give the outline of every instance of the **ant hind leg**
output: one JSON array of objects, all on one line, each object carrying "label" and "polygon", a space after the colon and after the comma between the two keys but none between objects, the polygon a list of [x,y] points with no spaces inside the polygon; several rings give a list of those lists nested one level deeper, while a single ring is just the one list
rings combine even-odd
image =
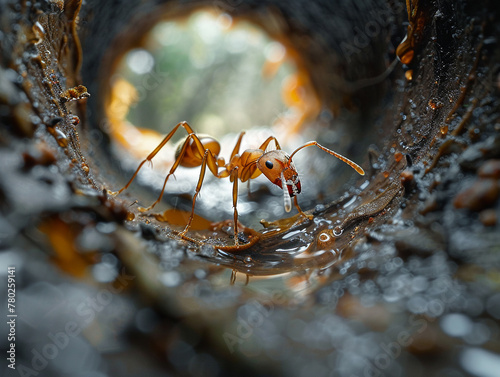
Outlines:
[{"label": "ant hind leg", "polygon": [[193,194],[192,208],[190,216],[188,222],[183,231],[178,234],[183,238],[189,229],[194,218],[194,214],[196,201],[198,195],[201,189],[204,179],[206,171],[207,163],[209,159],[210,151],[209,149],[206,149],[204,155],[200,172],[199,178],[194,195]]},{"label": "ant hind leg", "polygon": [[183,159],[187,149],[188,148],[190,139],[194,137],[193,135],[189,135],[186,139],[177,158],[171,168],[165,179],[163,184],[162,189],[158,198],[153,204],[146,208],[142,207],[139,207],[139,211],[144,212],[148,211],[155,207],[161,200],[164,194],[165,188],[167,183],[170,176],[173,175]]},{"label": "ant hind leg", "polygon": [[[113,196],[118,195],[129,187],[136,177],[142,167],[146,162],[150,162],[152,165],[152,160],[157,154],[167,143],[172,137],[180,126],[181,126],[187,131],[189,135],[187,141],[190,137],[194,133],[190,126],[185,122],[180,122],[175,126],[169,134],[165,136],[156,148],[141,162],[131,178],[124,187],[117,191],[107,190],[108,195]],[[163,196],[163,189],[161,194]],[[154,205],[150,207],[151,209]],[[176,161],[178,166],[177,159]]]}]

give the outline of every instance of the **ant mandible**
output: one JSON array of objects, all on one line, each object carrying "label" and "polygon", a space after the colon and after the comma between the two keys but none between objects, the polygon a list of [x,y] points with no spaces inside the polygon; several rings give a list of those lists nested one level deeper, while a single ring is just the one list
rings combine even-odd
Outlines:
[{"label": "ant mandible", "polygon": [[[201,189],[207,166],[212,174],[218,178],[229,178],[233,185],[234,232],[235,248],[240,248],[238,240],[238,214],[237,210],[238,180],[244,182],[257,177],[262,173],[274,184],[281,188],[284,194],[284,206],[287,213],[291,210],[291,197],[295,198],[294,203],[301,216],[312,220],[312,215],[305,214],[298,205],[297,196],[301,191],[301,183],[296,169],[292,161],[293,155],[304,148],[315,145],[324,151],[336,157],[349,165],[361,175],[365,174],[363,169],[351,160],[321,145],[315,141],[311,141],[299,147],[290,156],[282,150],[276,138],[272,136],[268,137],[258,149],[247,149],[240,156],[239,149],[245,132],[241,132],[227,164],[219,155],[221,147],[218,141],[209,136],[196,134],[187,122],[180,122],[172,130],[148,156],[142,161],[129,181],[123,188],[116,192],[108,191],[109,195],[117,195],[127,189],[136,177],[140,169],[146,162],[150,162],[172,137],[181,126],[187,131],[188,135],[182,144],[177,148],[175,155],[175,161],[164,181],[161,192],[157,200],[150,207],[138,209],[142,212],[148,211],[161,201],[168,179],[176,170],[180,166],[191,168],[201,166],[201,170],[192,203],[192,210],[186,226],[179,235],[184,238],[191,225],[194,215],[196,199]],[[267,148],[271,141],[275,142],[276,149],[266,152]]]}]

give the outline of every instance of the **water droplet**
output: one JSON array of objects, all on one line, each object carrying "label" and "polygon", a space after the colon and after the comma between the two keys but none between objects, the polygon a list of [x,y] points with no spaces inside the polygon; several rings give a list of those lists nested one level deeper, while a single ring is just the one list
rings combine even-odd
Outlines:
[{"label": "water droplet", "polygon": [[60,129],[56,128],[54,128],[54,136],[59,146],[65,148],[68,146],[68,141],[67,137]]},{"label": "water droplet", "polygon": [[472,375],[481,376],[495,376],[494,371],[498,371],[500,367],[500,357],[496,354],[492,352],[484,350],[479,348],[467,347],[462,352],[460,356],[460,363],[465,370]]},{"label": "water droplet", "polygon": [[413,75],[413,70],[409,70],[405,72],[405,77],[408,81],[412,81]]},{"label": "water droplet", "polygon": [[109,234],[113,233],[116,230],[117,226],[115,223],[110,223],[100,222],[96,224],[96,228],[100,233]]},{"label": "water droplet", "polygon": [[253,261],[254,263],[253,259],[249,256],[244,257],[245,267],[249,268],[253,267]]},{"label": "water droplet", "polygon": [[162,274],[160,279],[163,284],[168,287],[174,287],[180,284],[181,282],[181,276],[179,272],[175,271],[167,271]]},{"label": "water droplet", "polygon": [[428,105],[432,110],[436,110],[444,106],[444,104],[440,101],[438,100],[433,98],[428,101]]},{"label": "water droplet", "polygon": [[333,230],[333,234],[336,238],[337,237],[341,236],[343,232],[343,228],[340,226],[336,226]]},{"label": "water droplet", "polygon": [[472,323],[469,318],[462,314],[456,313],[452,313],[445,316],[441,319],[441,327],[445,333],[453,337],[458,337],[467,335],[472,329]]},{"label": "water droplet", "polygon": [[154,68],[155,62],[153,55],[145,49],[135,49],[128,52],[126,57],[126,61],[130,69],[135,73],[140,75],[145,74],[149,72]]},{"label": "water droplet", "polygon": [[42,25],[38,21],[32,26],[32,30],[35,36],[36,40],[35,39],[35,44],[39,44],[43,39],[45,35],[45,31]]},{"label": "water droplet", "polygon": [[317,204],[315,207],[315,212],[321,212],[325,211],[326,208],[325,205],[321,204]]},{"label": "water droplet", "polygon": [[101,263],[94,265],[92,268],[92,273],[95,279],[99,282],[104,283],[108,283],[114,281],[118,275],[118,271],[117,271],[116,267],[113,266],[107,263]]},{"label": "water droplet", "polygon": [[328,242],[330,240],[330,236],[326,233],[321,233],[318,238],[319,241],[324,242]]},{"label": "water droplet", "polygon": [[197,279],[201,280],[206,278],[207,274],[208,273],[204,270],[202,269],[198,269],[194,271],[194,275]]},{"label": "water droplet", "polygon": [[287,213],[291,211],[292,206],[291,205],[291,199],[288,191],[288,187],[285,180],[283,173],[281,173],[282,184],[284,196],[284,208]]}]

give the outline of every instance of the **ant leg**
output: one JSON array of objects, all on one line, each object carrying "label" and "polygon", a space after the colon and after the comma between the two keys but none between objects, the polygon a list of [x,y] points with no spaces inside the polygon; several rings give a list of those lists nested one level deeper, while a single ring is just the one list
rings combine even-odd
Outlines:
[{"label": "ant leg", "polygon": [[128,182],[124,187],[117,191],[115,191],[107,190],[107,194],[113,196],[119,195],[122,192],[127,189],[136,177],[138,173],[144,164],[145,163],[148,161],[150,161],[148,155],[148,158],[147,158],[141,162],[131,178]]},{"label": "ant leg", "polygon": [[237,153],[238,155],[239,151],[243,136],[245,135],[245,131],[242,131],[239,136],[234,148],[230,156],[230,161]]},{"label": "ant leg", "polygon": [[337,158],[349,165],[361,175],[365,175],[365,173],[363,169],[358,165],[349,159],[325,147],[321,145],[315,141],[311,141],[298,148],[290,155],[289,160],[290,162],[292,159],[293,155],[302,149],[310,146],[314,146],[314,145],[318,147],[324,151]]},{"label": "ant leg", "polygon": [[265,151],[270,142],[274,140],[276,147],[276,149],[281,150],[280,144],[274,136],[271,136],[267,138],[258,149],[263,150]]},{"label": "ant leg", "polygon": [[193,197],[192,206],[192,210],[186,226],[182,232],[180,234],[181,238],[182,237],[186,234],[190,227],[194,217],[194,213],[195,209],[196,199],[201,189],[205,175],[207,164],[208,159],[209,161],[209,155],[212,155],[211,154],[210,150],[206,149],[204,153],[201,169],[198,182],[197,184],[195,193]]},{"label": "ant leg", "polygon": [[238,187],[238,167],[235,167],[231,172],[231,178],[229,179],[233,180],[233,195],[234,223],[234,234],[235,246],[239,246],[238,237],[238,213],[237,209]]},{"label": "ant leg", "polygon": [[141,162],[131,178],[125,186],[121,189],[115,192],[108,190],[108,194],[114,196],[119,194],[128,188],[132,182],[133,182],[143,165],[148,161],[150,162],[156,155],[165,145],[169,141],[180,126],[183,126],[189,134],[193,134],[193,131],[189,125],[185,122],[179,122],[172,130],[148,156],[148,157]]},{"label": "ant leg", "polygon": [[[239,136],[237,140],[236,144],[230,156],[231,160],[239,151],[241,145],[242,139],[245,134],[245,131],[242,131]],[[279,143],[274,136],[270,136],[259,148],[259,149],[264,150],[270,142],[274,140],[276,145],[276,149],[281,149]]]},{"label": "ant leg", "polygon": [[181,150],[177,158],[171,168],[164,181],[161,192],[157,200],[147,208],[139,207],[139,211],[144,212],[148,211],[155,207],[155,205],[159,203],[163,197],[166,185],[170,176],[173,175],[176,170],[180,164],[189,145],[189,142],[192,137],[193,139],[193,135],[188,135],[188,136],[184,142]]},{"label": "ant leg", "polygon": [[311,213],[311,215],[304,213],[298,204],[297,196],[294,196],[294,204],[296,207],[300,215],[308,219],[308,220],[312,220],[314,217]]}]

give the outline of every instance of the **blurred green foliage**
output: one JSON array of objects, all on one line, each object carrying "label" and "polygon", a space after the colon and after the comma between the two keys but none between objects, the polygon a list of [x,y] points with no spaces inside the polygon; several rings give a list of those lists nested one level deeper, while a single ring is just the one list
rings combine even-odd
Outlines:
[{"label": "blurred green foliage", "polygon": [[[257,27],[245,21],[235,22],[227,14],[217,15],[205,11],[195,13],[184,21],[167,20],[154,26],[144,48],[132,50],[124,57],[118,74],[134,85],[138,93],[138,100],[130,109],[128,120],[138,127],[153,129],[165,134],[180,121],[187,120],[198,132],[218,136],[258,126],[269,126],[287,109],[281,98],[282,81],[294,70],[289,62],[279,63],[285,57],[285,48],[277,42],[272,40]],[[264,78],[263,69],[266,64],[270,66],[279,67],[274,74]],[[177,138],[185,136],[180,133]]]}]

